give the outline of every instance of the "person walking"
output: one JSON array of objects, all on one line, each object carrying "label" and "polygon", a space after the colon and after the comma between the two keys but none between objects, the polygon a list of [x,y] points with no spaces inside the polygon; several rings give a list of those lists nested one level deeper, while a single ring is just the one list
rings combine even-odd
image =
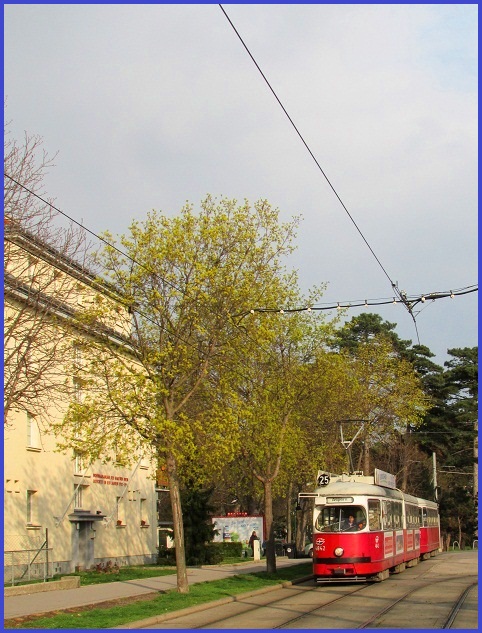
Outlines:
[{"label": "person walking", "polygon": [[248,543],[254,555],[254,541],[259,541],[259,538],[255,530],[253,530]]}]

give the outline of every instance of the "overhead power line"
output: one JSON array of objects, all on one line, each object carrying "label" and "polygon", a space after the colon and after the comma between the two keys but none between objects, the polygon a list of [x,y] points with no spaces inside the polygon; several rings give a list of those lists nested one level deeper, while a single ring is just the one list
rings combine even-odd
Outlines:
[{"label": "overhead power line", "polygon": [[383,265],[352,216],[317,159],[297,127],[265,75],[241,36],[226,12],[222,4],[218,4],[236,34],[275,98],[305,147],[343,208],[351,221],[367,246],[376,260],[378,264],[390,282],[395,290],[396,285],[392,280]]},{"label": "overhead power line", "polygon": [[403,304],[412,318],[419,344],[420,342],[417,325],[416,318],[413,312],[413,307],[411,304],[400,291],[397,284],[393,281],[353,217],[346,206],[317,159],[303,136],[297,127],[259,65],[225,10],[222,4],[218,4],[235,33],[248,54],[271,92],[286,116],[298,136],[336,197],[368,248],[377,262],[379,266],[389,281],[393,290],[399,299],[399,302]]},{"label": "overhead power line", "polygon": [[[4,171],[4,176],[17,185],[32,195],[70,221],[106,245],[113,249],[124,257],[145,270],[150,274],[154,275],[168,286],[180,293],[184,297],[188,296],[188,293],[179,288],[174,284],[165,279],[143,263],[139,262],[123,251],[79,222],[51,203],[15,179]],[[140,312],[138,306],[127,305],[127,307],[155,325],[159,326],[166,333],[187,345],[195,348],[195,346],[187,341],[177,334],[161,327],[159,323],[156,323],[146,315]],[[235,329],[248,339],[254,342],[251,336],[237,323],[233,319],[233,315],[229,314],[227,315]],[[211,312],[215,317],[220,315],[211,310]]]},{"label": "overhead power line", "polygon": [[[458,289],[440,292],[434,292],[411,296],[402,291],[399,298],[360,300],[335,302],[337,304],[318,304],[311,306],[288,308],[279,307],[271,308],[254,307],[248,311],[229,316],[233,319],[243,317],[251,313],[287,313],[307,311],[328,311],[336,309],[340,310],[348,308],[365,307],[401,303],[412,312],[417,304],[438,299],[462,295],[478,291],[477,284]],[[4,171],[4,176],[44,203],[103,243],[112,248],[128,259],[148,272],[154,272],[145,265],[137,261],[129,255],[94,232],[45,199],[9,175]],[[187,294],[172,283],[158,276],[163,281],[181,294]],[[148,318],[137,310],[142,317]],[[242,327],[241,332],[247,336]]]},{"label": "overhead power line", "polygon": [[390,299],[359,300],[347,301],[325,304],[308,305],[290,308],[284,307],[269,308],[263,307],[254,307],[248,311],[232,316],[235,317],[242,317],[249,314],[260,313],[278,313],[282,314],[287,313],[321,311],[341,310],[350,308],[365,307],[393,304],[396,305],[401,303],[404,305],[409,304],[411,311],[417,304],[423,304],[444,298],[449,298],[453,299],[457,296],[473,293],[478,291],[478,285],[472,285],[460,289],[438,292],[425,293],[420,295],[409,296],[405,295],[403,301],[394,297]]}]

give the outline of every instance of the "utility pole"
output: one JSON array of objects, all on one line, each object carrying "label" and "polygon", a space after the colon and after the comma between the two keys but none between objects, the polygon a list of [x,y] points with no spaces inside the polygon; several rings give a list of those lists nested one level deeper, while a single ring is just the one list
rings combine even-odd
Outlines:
[{"label": "utility pole", "polygon": [[437,478],[436,461],[436,454],[437,453],[433,452],[433,483],[434,491],[435,501],[438,502]]}]

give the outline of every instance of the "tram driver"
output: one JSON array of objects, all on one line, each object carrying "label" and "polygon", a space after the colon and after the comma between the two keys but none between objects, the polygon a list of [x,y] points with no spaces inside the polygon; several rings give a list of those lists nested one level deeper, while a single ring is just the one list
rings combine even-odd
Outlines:
[{"label": "tram driver", "polygon": [[350,514],[348,518],[344,522],[342,527],[342,531],[355,531],[357,528],[355,521],[355,518],[353,514]]}]

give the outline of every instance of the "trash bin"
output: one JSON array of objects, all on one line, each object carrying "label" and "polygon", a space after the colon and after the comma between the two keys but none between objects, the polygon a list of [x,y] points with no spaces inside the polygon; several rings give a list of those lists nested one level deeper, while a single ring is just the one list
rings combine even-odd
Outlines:
[{"label": "trash bin", "polygon": [[297,558],[297,555],[295,543],[289,543],[285,545],[286,555],[290,558]]}]

